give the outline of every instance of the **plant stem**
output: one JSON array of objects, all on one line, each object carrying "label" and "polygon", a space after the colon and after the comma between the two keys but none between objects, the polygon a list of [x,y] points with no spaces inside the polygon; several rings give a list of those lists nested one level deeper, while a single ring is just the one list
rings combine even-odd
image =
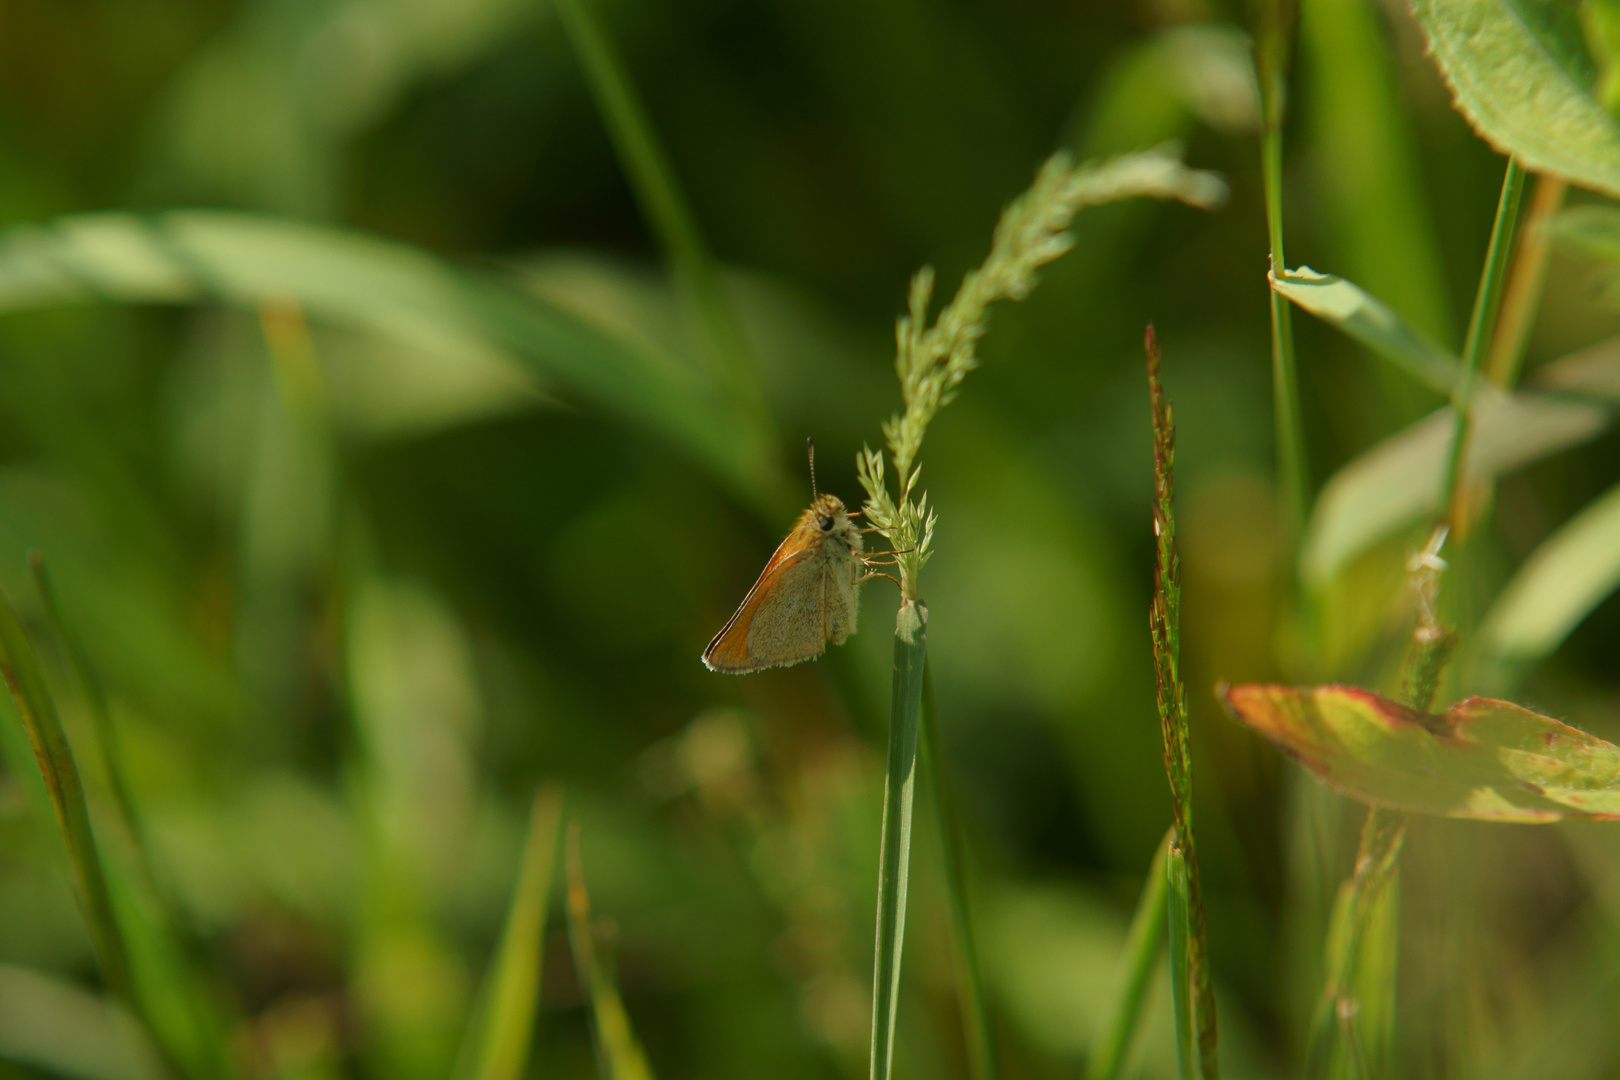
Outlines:
[{"label": "plant stem", "polygon": [[[1119,1075],[1143,1017],[1148,988],[1166,938],[1169,884],[1167,858],[1175,831],[1172,826],[1161,842],[1153,859],[1127,938],[1117,982],[1113,1012],[1104,1025],[1086,1069],[1085,1080],[1115,1080]],[[1190,1052],[1191,1025],[1187,1024],[1188,1048]],[[1182,1010],[1177,1009],[1178,1035]]]},{"label": "plant stem", "polygon": [[1545,224],[1563,205],[1568,187],[1563,178],[1542,174],[1537,181],[1528,217],[1520,230],[1516,256],[1512,262],[1486,370],[1488,379],[1499,388],[1510,389],[1517,381],[1528,342],[1542,298],[1551,248],[1545,233]]},{"label": "plant stem", "polygon": [[[1299,541],[1310,506],[1309,469],[1305,445],[1290,302],[1273,290],[1271,294],[1272,364],[1275,435],[1280,479],[1286,506],[1284,550],[1291,555]],[[1285,94],[1284,83],[1288,49],[1283,4],[1275,0],[1267,5],[1260,34],[1257,74],[1262,96],[1262,172],[1272,275],[1286,271],[1282,214],[1282,124]]]},{"label": "plant stem", "polygon": [[923,758],[934,796],[936,821],[940,831],[940,843],[945,872],[958,999],[972,1080],[993,1080],[995,1073],[994,1056],[968,902],[963,835],[945,773],[937,706],[930,669],[925,663],[923,679]]},{"label": "plant stem", "polygon": [[589,0],[556,0],[555,11],[573,47],[641,208],[661,244],[705,342],[714,370],[753,429],[748,434],[762,450],[773,443],[764,396],[744,335],[725,296],[719,274],[694,215],[682,195],[674,171],[630,79],[627,68]]},{"label": "plant stem", "polygon": [[1168,901],[1167,922],[1172,1000],[1180,1076],[1185,1080],[1196,1080],[1199,1076],[1199,1061],[1194,1045],[1194,1010],[1192,1001],[1191,944],[1189,932],[1192,907],[1189,886],[1189,870],[1184,851],[1173,839],[1167,855],[1166,869]]},{"label": "plant stem", "polygon": [[902,601],[897,618],[889,739],[881,845],[874,971],[873,1016],[870,1070],[871,1080],[886,1080],[891,1071],[906,907],[916,760],[926,654],[927,606],[908,598]]},{"label": "plant stem", "polygon": [[1475,376],[1484,353],[1489,349],[1491,333],[1501,296],[1526,171],[1511,157],[1507,165],[1486,259],[1464,345],[1461,372],[1452,397],[1455,426],[1442,489],[1442,504],[1447,521],[1459,538],[1466,534],[1464,465],[1472,431],[1472,400]]},{"label": "plant stem", "polygon": [[652,1080],[653,1075],[644,1051],[635,1036],[626,1009],[608,966],[597,956],[594,925],[583,872],[578,822],[570,824],[566,844],[567,891],[565,909],[568,933],[575,964],[576,977],[587,1003],[600,1080]]}]

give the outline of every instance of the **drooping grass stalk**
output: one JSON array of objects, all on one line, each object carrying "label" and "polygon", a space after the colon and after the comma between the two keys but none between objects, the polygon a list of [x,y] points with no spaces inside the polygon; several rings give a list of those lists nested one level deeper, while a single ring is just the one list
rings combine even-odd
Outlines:
[{"label": "drooping grass stalk", "polygon": [[[1285,552],[1292,554],[1300,539],[1311,503],[1309,468],[1305,443],[1290,302],[1275,291],[1271,291],[1272,366],[1276,452],[1285,506]],[[1283,0],[1268,0],[1262,10],[1257,43],[1257,72],[1262,114],[1262,174],[1270,251],[1270,272],[1275,275],[1286,271],[1282,214],[1282,127],[1286,106],[1286,76],[1289,52],[1289,12]]]},{"label": "drooping grass stalk", "polygon": [[1542,174],[1537,181],[1528,216],[1520,229],[1516,253],[1511,264],[1486,370],[1487,378],[1498,387],[1509,390],[1517,381],[1528,343],[1542,299],[1551,249],[1545,230],[1546,222],[1564,205],[1568,183],[1560,177]]},{"label": "drooping grass stalk", "polygon": [[1464,517],[1466,485],[1463,474],[1473,425],[1472,402],[1475,378],[1483,357],[1489,350],[1507,267],[1526,172],[1516,159],[1510,158],[1507,165],[1488,250],[1463,348],[1461,373],[1452,397],[1455,425],[1442,486],[1442,505],[1447,522],[1460,539],[1466,532],[1467,522]]},{"label": "drooping grass stalk", "polygon": [[544,935],[561,821],[562,791],[549,785],[540,787],[533,802],[519,872],[505,926],[454,1074],[460,1080],[520,1080],[526,1073],[541,985]]},{"label": "drooping grass stalk", "polygon": [[963,834],[944,768],[937,703],[930,669],[925,665],[923,689],[923,755],[933,793],[947,888],[949,917],[959,1008],[963,1021],[970,1080],[993,1080],[996,1072],[992,1038],[985,1006],[967,888]]},{"label": "drooping grass stalk", "polygon": [[716,265],[618,51],[589,0],[556,0],[555,9],[575,52],[642,211],[659,240],[703,339],[717,374],[754,430],[746,433],[761,452],[774,444],[759,378],[742,331],[724,293]]},{"label": "drooping grass stalk", "polygon": [[[1175,433],[1172,410],[1160,383],[1160,346],[1150,323],[1144,339],[1154,434],[1154,529],[1156,540],[1155,590],[1149,617],[1156,674],[1156,698],[1163,740],[1164,761],[1172,797],[1172,836],[1167,855],[1173,1005],[1177,1018],[1183,1077],[1218,1080],[1216,1013],[1208,964],[1204,918],[1192,817],[1192,785],[1189,730],[1185,688],[1179,673],[1179,561],[1175,541],[1174,493],[1173,474]],[[1196,1070],[1182,1031],[1197,1039]]]},{"label": "drooping grass stalk", "polygon": [[[1179,159],[1161,150],[1075,167],[1063,153],[1044,164],[1033,185],[1002,212],[985,263],[965,276],[956,294],[931,324],[928,318],[935,283],[931,268],[923,268],[912,280],[907,313],[898,323],[896,368],[902,388],[903,408],[882,425],[898,486],[898,501],[887,488],[882,454],[863,447],[857,472],[868,497],[862,512],[893,549],[902,597],[896,628],[895,663],[879,877],[870,1066],[873,1080],[890,1075],[903,944],[916,754],[926,655],[926,606],[921,602],[918,577],[929,556],[936,517],[917,487],[920,449],[932,418],[955,397],[966,374],[977,366],[976,344],[985,329],[990,304],[1003,299],[1023,299],[1037,283],[1037,269],[1063,254],[1073,244],[1066,228],[1079,208],[1134,196],[1173,198],[1202,207],[1223,200],[1227,189],[1218,177],[1186,168]],[[967,909],[959,878],[946,884],[956,893],[951,904],[965,915]],[[983,999],[976,985],[961,991],[968,1000]],[[961,965],[963,977],[973,979],[977,965]],[[978,1015],[966,1021],[969,1028],[983,1022]]]},{"label": "drooping grass stalk", "polygon": [[[1173,826],[1166,833],[1153,859],[1127,938],[1113,1000],[1113,1010],[1104,1024],[1086,1068],[1085,1080],[1115,1080],[1119,1076],[1145,1013],[1147,993],[1166,939],[1169,884],[1168,855],[1175,834]],[[1187,1023],[1184,1061],[1192,1059],[1191,1025]],[[1178,1047],[1181,1047],[1179,1026],[1184,1012],[1178,1009]],[[1183,996],[1176,993],[1174,1000],[1181,1001]]]},{"label": "drooping grass stalk", "polygon": [[653,1074],[644,1052],[635,1036],[618,990],[610,971],[597,952],[589,899],[584,879],[580,850],[578,823],[572,823],[568,830],[566,856],[568,880],[566,909],[568,932],[580,989],[586,997],[599,1073],[603,1080],[653,1080]]}]

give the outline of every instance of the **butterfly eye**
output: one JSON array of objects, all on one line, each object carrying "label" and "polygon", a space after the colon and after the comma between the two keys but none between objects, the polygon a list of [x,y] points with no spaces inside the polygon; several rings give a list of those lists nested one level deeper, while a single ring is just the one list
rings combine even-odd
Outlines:
[{"label": "butterfly eye", "polygon": [[834,523],[832,518],[823,515],[819,517],[819,525],[822,531],[827,532],[831,531]]}]

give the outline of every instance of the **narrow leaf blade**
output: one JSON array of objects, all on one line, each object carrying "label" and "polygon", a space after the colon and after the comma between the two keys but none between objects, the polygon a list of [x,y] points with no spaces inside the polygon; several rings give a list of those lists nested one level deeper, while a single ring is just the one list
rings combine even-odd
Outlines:
[{"label": "narrow leaf blade", "polygon": [[1450,394],[1461,369],[1456,358],[1417,328],[1410,325],[1384,303],[1347,280],[1304,267],[1270,275],[1272,289],[1315,316],[1327,322],[1382,357],[1415,380],[1442,394]]}]

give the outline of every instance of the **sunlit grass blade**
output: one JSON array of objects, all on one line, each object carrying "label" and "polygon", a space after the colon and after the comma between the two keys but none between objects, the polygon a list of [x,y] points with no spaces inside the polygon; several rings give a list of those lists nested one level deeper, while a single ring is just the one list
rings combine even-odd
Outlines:
[{"label": "sunlit grass blade", "polygon": [[1620,587],[1620,487],[1615,487],[1589,504],[1537,548],[1498,595],[1481,626],[1477,640],[1482,656],[1489,661],[1525,664],[1549,655],[1588,614]]},{"label": "sunlit grass blade", "polygon": [[871,1080],[884,1080],[890,1075],[899,994],[908,880],[917,751],[925,669],[927,609],[920,601],[903,600],[897,619],[882,833],[881,837],[873,995],[873,1017],[870,1068]]},{"label": "sunlit grass blade", "polygon": [[925,664],[923,690],[923,758],[934,796],[936,822],[939,828],[947,892],[959,1007],[962,1017],[970,1077],[974,1080],[993,1080],[995,1069],[994,1049],[983,994],[983,985],[967,891],[964,839],[944,769],[937,705],[930,669]]},{"label": "sunlit grass blade", "polygon": [[[1084,1080],[1113,1080],[1120,1075],[1144,1016],[1147,993],[1164,947],[1167,929],[1169,882],[1168,853],[1175,833],[1172,827],[1166,834],[1155,854],[1128,934],[1115,989],[1112,1010],[1102,1028],[1087,1064]],[[1173,995],[1177,1014],[1178,1040],[1181,1033],[1181,995]],[[1190,1040],[1191,1024],[1188,1016],[1187,1031]]]},{"label": "sunlit grass blade", "polygon": [[1416,381],[1440,393],[1452,393],[1461,372],[1457,359],[1423,332],[1407,322],[1376,297],[1343,278],[1317,272],[1308,267],[1271,272],[1271,289],[1354,339]]},{"label": "sunlit grass blade", "polygon": [[524,849],[506,923],[455,1070],[456,1080],[521,1080],[527,1067],[541,983],[544,936],[561,821],[562,792],[549,784],[538,791],[532,806]]},{"label": "sunlit grass blade", "polygon": [[758,374],[739,324],[725,296],[713,258],[637,93],[624,63],[591,0],[556,0],[554,8],[571,42],[641,208],[658,237],[709,347],[708,352],[719,380],[728,387],[753,429],[746,433],[751,443],[763,450],[774,444]]},{"label": "sunlit grass blade", "polygon": [[566,855],[568,881],[566,910],[568,931],[580,988],[587,999],[599,1072],[603,1080],[653,1080],[653,1074],[644,1052],[635,1036],[615,982],[604,960],[598,956],[588,892],[585,884],[580,849],[578,823],[571,823],[567,836]]}]

